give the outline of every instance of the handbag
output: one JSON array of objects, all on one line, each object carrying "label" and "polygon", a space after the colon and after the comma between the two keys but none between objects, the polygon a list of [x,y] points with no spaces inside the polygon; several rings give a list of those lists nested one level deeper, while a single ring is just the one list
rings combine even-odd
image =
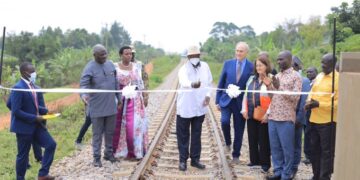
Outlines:
[{"label": "handbag", "polygon": [[[251,100],[253,100],[254,110],[253,115],[253,119],[258,121],[262,121],[262,119],[264,116],[266,112],[261,106],[257,106],[256,108],[255,102],[255,98],[254,94],[255,94],[253,91],[252,95],[253,99]],[[256,84],[254,81],[254,86],[253,90],[255,90],[255,84]]]}]

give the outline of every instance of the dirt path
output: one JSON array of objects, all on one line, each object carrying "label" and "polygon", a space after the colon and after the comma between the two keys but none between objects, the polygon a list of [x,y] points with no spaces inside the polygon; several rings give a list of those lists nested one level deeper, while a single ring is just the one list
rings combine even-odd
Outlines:
[{"label": "dirt path", "polygon": [[[63,107],[68,106],[75,103],[76,101],[77,103],[80,99],[78,94],[71,94],[71,95],[61,98],[51,102],[47,102],[46,104],[50,112],[52,111],[56,111]],[[10,125],[10,119],[11,113],[9,112],[2,116],[0,116],[0,130],[2,130],[9,127]]]}]

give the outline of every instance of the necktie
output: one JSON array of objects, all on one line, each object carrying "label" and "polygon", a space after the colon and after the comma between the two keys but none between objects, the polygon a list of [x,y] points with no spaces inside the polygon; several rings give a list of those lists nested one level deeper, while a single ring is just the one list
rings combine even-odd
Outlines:
[{"label": "necktie", "polygon": [[[38,106],[37,95],[35,91],[31,91],[31,93],[32,93],[35,104],[35,105],[38,112]],[[34,84],[31,82],[30,85],[31,89],[34,90],[35,88]]]},{"label": "necktie", "polygon": [[241,75],[241,62],[238,61],[237,63],[236,76],[236,82],[239,82]]}]

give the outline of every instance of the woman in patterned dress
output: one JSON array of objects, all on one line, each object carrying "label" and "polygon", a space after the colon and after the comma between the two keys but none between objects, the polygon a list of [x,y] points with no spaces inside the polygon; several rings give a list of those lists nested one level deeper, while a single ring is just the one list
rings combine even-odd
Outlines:
[{"label": "woman in patterned dress", "polygon": [[[145,114],[145,110],[144,101],[142,93],[137,91],[135,98],[130,98],[122,97],[123,105],[118,111],[113,141],[114,155],[117,158],[123,157],[133,159],[141,159],[145,154],[147,149],[148,139],[148,125],[147,118]],[[136,90],[143,90],[144,87],[140,73],[141,69],[138,69],[135,63],[131,63],[132,51],[129,46],[124,46],[119,50],[119,54],[121,58],[120,62],[115,63],[117,80],[118,80],[120,88],[121,89],[128,85],[136,85]]]}]

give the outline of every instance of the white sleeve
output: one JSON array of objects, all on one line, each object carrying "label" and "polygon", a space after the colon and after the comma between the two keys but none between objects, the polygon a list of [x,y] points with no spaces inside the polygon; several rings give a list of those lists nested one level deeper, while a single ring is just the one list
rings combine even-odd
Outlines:
[{"label": "white sleeve", "polygon": [[192,83],[188,78],[186,74],[186,71],[185,66],[182,66],[179,71],[178,75],[179,79],[179,83],[182,88],[191,88],[191,83]]},{"label": "white sleeve", "polygon": [[212,83],[213,79],[211,71],[208,65],[206,63],[207,67],[207,75],[208,79],[207,84],[208,89],[206,95],[206,96],[211,97],[211,90],[210,88],[212,87]]}]

